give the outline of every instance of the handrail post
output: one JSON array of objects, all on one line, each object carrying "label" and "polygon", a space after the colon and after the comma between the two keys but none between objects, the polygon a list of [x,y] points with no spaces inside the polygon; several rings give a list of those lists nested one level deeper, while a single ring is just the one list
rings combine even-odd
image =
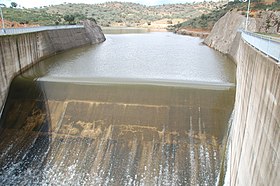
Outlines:
[{"label": "handrail post", "polygon": [[4,4],[0,4],[0,11],[2,22],[2,30],[4,34],[6,34],[4,22],[4,19],[2,10],[1,6],[5,5]]},{"label": "handrail post", "polygon": [[250,0],[248,2],[247,12],[246,19],[245,31],[247,31],[249,18],[250,4]]},{"label": "handrail post", "polygon": [[268,38],[268,42],[267,51],[267,56],[269,53],[270,42],[270,38]]}]

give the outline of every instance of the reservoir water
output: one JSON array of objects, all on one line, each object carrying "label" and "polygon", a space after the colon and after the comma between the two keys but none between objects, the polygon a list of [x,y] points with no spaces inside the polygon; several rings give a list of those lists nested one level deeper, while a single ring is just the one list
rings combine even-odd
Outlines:
[{"label": "reservoir water", "polygon": [[101,44],[83,47],[59,54],[42,61],[13,80],[0,122],[0,183],[10,185],[18,184],[23,185],[215,185],[218,179],[223,155],[223,142],[226,135],[229,119],[233,108],[235,92],[235,64],[226,57],[202,44],[199,38],[177,35],[166,32],[148,32],[144,30],[129,29],[123,30],[106,30],[106,41]]}]

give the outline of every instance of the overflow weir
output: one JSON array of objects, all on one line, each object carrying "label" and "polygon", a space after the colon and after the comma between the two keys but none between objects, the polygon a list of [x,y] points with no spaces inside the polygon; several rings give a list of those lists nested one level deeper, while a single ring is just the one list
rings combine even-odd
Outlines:
[{"label": "overflow weir", "polygon": [[[1,122],[1,172],[0,181],[4,183],[84,185],[215,185],[219,176],[223,149],[223,141],[227,128],[227,122],[233,108],[235,89],[216,90],[207,88],[203,89],[183,87],[141,85],[103,84],[91,85],[76,83],[64,82],[58,84],[54,82],[37,82],[19,77],[13,81]],[[27,94],[17,94],[22,91]],[[31,88],[26,90],[26,86]]]}]

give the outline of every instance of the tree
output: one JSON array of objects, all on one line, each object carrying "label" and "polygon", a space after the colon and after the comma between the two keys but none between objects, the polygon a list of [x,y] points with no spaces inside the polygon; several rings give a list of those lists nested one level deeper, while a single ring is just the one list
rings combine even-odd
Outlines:
[{"label": "tree", "polygon": [[97,24],[97,21],[93,18],[88,18],[88,19],[96,24]]},{"label": "tree", "polygon": [[207,19],[205,14],[202,14],[200,17],[202,20]]},{"label": "tree", "polygon": [[11,6],[9,7],[14,8],[15,8],[19,5],[15,2],[11,2]]},{"label": "tree", "polygon": [[73,15],[65,15],[64,18],[65,21],[68,21],[69,24],[73,23],[75,19],[75,16]]},{"label": "tree", "polygon": [[172,20],[167,20],[167,24],[173,24]]}]

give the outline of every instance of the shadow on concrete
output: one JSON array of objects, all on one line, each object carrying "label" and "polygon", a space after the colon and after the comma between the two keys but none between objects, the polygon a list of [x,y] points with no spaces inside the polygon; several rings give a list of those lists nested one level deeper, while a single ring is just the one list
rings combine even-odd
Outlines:
[{"label": "shadow on concrete", "polygon": [[22,76],[18,76],[12,81],[9,92],[0,121],[0,179],[0,183],[11,184],[19,183],[32,184],[39,183],[42,178],[42,173],[41,171],[44,167],[46,157],[50,148],[51,139],[51,135],[49,132],[50,124],[50,117],[48,111],[48,107],[45,95],[39,83],[38,83],[32,79],[25,78]]}]

